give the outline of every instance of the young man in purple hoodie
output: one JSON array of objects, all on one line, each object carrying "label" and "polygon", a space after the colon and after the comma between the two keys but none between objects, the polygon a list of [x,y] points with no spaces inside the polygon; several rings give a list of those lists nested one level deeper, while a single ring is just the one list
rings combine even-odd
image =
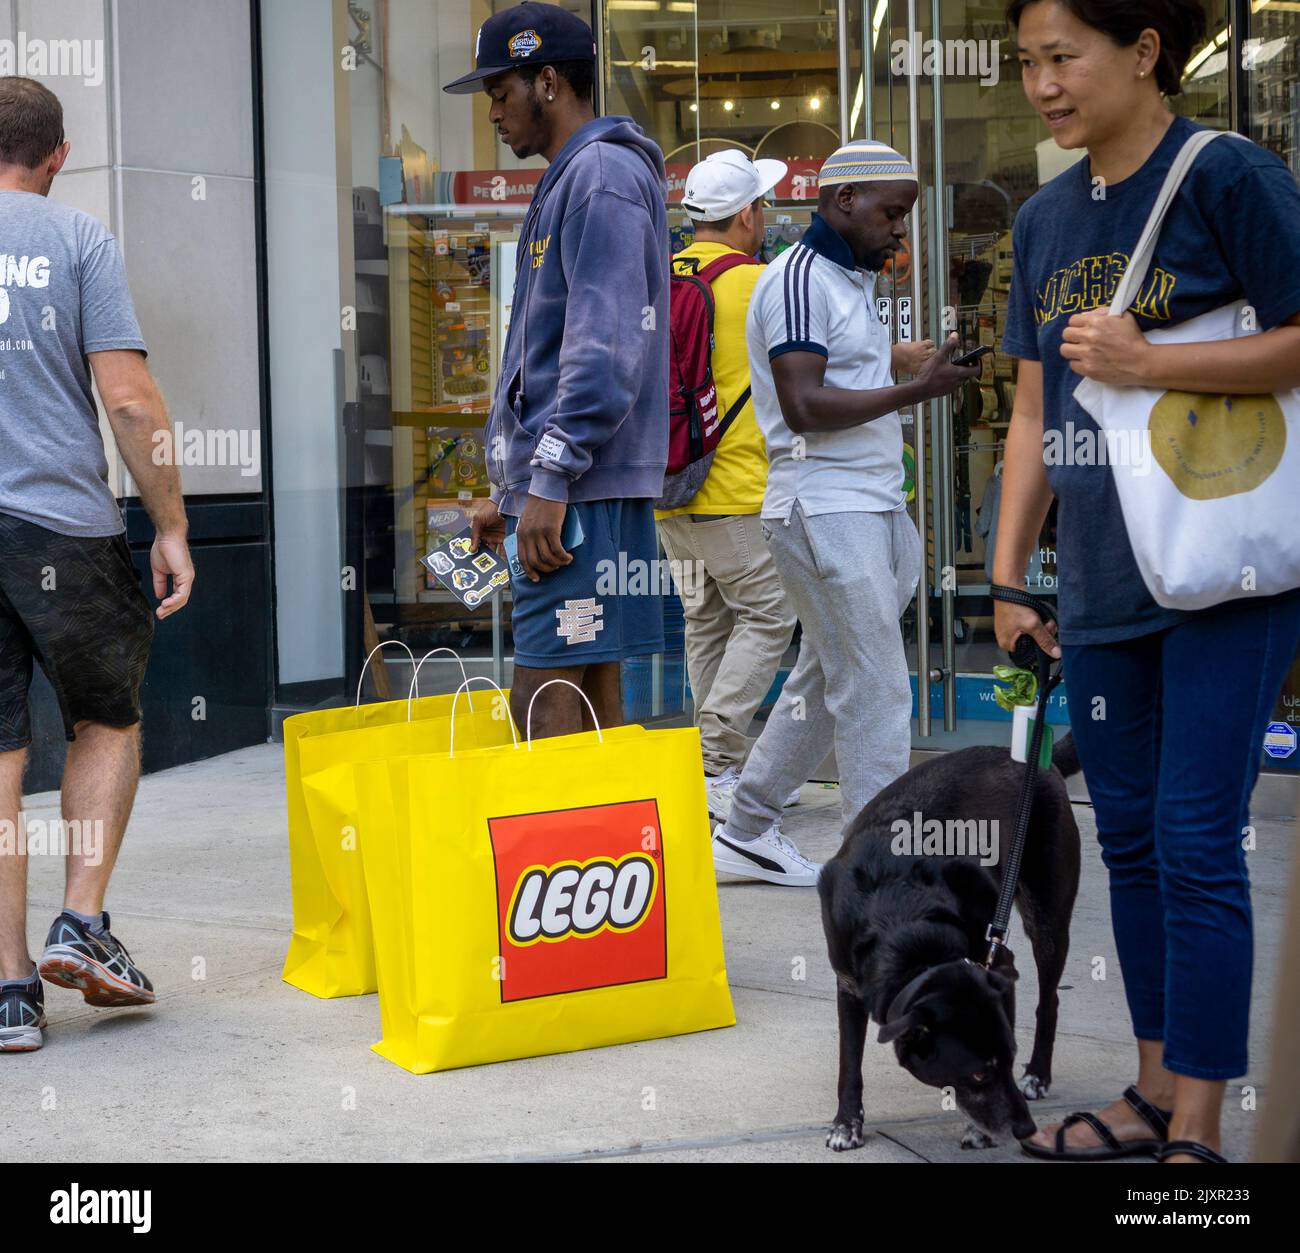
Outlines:
[{"label": "young man in purple hoodie", "polygon": [[[452,92],[487,91],[492,124],[519,159],[541,154],[549,163],[522,226],[511,323],[486,435],[492,496],[474,518],[474,546],[516,538],[518,564],[512,571],[514,658],[512,713],[522,729],[533,696],[551,679],[568,679],[584,691],[601,726],[622,723],[620,663],[624,657],[660,651],[663,645],[653,501],[660,494],[667,457],[669,251],[662,152],[629,118],[594,115],[595,44],[589,26],[559,6],[529,2],[490,17],[478,32],[475,70],[443,88]],[[584,703],[574,689],[557,684],[542,691],[531,711],[534,737],[572,734],[591,724]]]}]

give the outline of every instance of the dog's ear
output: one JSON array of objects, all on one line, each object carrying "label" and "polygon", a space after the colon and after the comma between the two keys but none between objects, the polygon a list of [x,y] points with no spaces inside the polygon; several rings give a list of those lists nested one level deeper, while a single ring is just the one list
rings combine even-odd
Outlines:
[{"label": "dog's ear", "polygon": [[880,1025],[877,1039],[879,1043],[888,1043],[898,1040],[910,1042],[920,1039],[930,1031],[929,1016],[922,1008],[910,1010],[898,1018]]}]

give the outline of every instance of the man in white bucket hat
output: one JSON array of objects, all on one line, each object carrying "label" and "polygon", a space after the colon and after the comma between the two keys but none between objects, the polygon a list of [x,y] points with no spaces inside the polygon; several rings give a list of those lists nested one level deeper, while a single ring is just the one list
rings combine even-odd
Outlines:
[{"label": "man in white bucket hat", "polygon": [[716,152],[694,166],[686,178],[682,204],[695,228],[694,242],[672,258],[675,277],[694,277],[708,284],[714,307],[711,362],[719,415],[733,414],[702,483],[690,500],[656,513],[662,543],[677,576],[684,609],[686,657],[702,750],[710,812],[724,819],[749,747],[748,727],[770,688],[796,623],[761,531],[760,512],[768,470],[763,438],[754,417],[745,329],[751,294],[764,268],[754,260],[764,234],[764,199],[788,172],[784,161],[750,159],[738,148]]}]

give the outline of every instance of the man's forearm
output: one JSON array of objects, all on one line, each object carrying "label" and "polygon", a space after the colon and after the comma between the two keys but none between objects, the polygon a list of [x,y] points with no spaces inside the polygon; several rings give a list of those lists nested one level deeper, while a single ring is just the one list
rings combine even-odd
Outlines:
[{"label": "man's forearm", "polygon": [[160,535],[186,535],[187,524],[172,428],[159,393],[152,402],[132,404],[108,415],[119,452],[139,492],[143,504]]},{"label": "man's forearm", "polygon": [[822,386],[810,389],[798,405],[792,406],[794,412],[783,411],[788,425],[798,433],[842,430],[861,425],[893,412],[902,407],[930,398],[931,394],[918,379],[904,383],[871,390],[861,391]]}]

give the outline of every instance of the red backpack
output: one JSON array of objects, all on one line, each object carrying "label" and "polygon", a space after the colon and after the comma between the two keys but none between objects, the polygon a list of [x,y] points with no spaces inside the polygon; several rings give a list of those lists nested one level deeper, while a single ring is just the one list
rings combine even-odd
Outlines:
[{"label": "red backpack", "polygon": [[718,444],[751,395],[747,386],[726,413],[720,417],[711,361],[714,344],[714,301],[710,284],[721,274],[738,265],[761,264],[755,258],[731,251],[691,274],[672,273],[670,287],[669,445],[663,492],[655,504],[658,509],[679,508],[695,496],[707,476]]}]

